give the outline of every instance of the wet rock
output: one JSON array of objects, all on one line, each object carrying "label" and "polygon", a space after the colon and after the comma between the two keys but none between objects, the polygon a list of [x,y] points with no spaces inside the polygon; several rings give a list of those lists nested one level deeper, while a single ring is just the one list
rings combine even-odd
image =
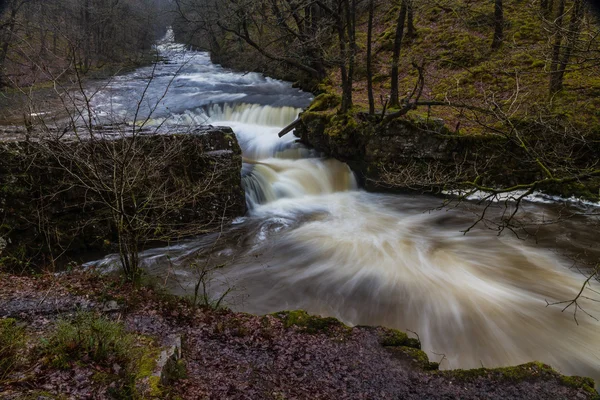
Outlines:
[{"label": "wet rock", "polygon": [[533,181],[540,177],[533,164],[528,162],[521,149],[497,136],[484,135],[468,136],[449,131],[442,119],[416,121],[398,119],[383,123],[367,120],[356,120],[352,115],[348,115],[344,124],[339,123],[340,116],[332,116],[330,112],[305,112],[302,116],[303,123],[294,132],[303,142],[328,155],[347,163],[357,174],[360,182],[369,190],[435,189],[440,190],[451,183],[473,180],[479,176],[482,184],[490,186],[506,186],[515,184],[519,180]]},{"label": "wet rock", "polygon": [[121,308],[117,302],[113,300],[107,302],[103,305],[102,310],[104,312],[112,312],[120,310]]},{"label": "wet rock", "polygon": [[[111,159],[111,149],[132,138],[123,137],[123,128],[108,126],[96,130],[103,140],[87,141],[61,142],[60,151],[53,151],[57,145],[50,142],[0,141],[0,251],[3,267],[13,270],[22,270],[31,266],[41,267],[58,262],[65,264],[70,260],[80,261],[81,255],[91,252],[110,252],[116,250],[117,230],[111,218],[111,210],[97,185],[79,181],[77,177],[83,175],[69,154],[78,152],[84,160],[87,154],[96,154],[101,159]],[[204,231],[220,228],[221,224],[244,214],[246,210],[245,195],[241,182],[242,155],[235,135],[230,128],[209,127],[189,129],[175,128],[163,134],[150,134],[140,133],[132,161],[154,165],[152,171],[135,180],[135,196],[141,199],[151,197],[157,186],[172,188],[171,192],[180,193],[183,200],[152,204],[152,211],[144,214],[155,227],[142,240],[166,240],[166,236],[177,239],[187,236],[191,225],[201,227]],[[109,167],[100,170],[101,178],[110,183]],[[177,149],[177,156],[160,158],[169,149]],[[207,190],[199,191],[199,185],[205,185]],[[166,234],[162,226],[168,227]]]}]

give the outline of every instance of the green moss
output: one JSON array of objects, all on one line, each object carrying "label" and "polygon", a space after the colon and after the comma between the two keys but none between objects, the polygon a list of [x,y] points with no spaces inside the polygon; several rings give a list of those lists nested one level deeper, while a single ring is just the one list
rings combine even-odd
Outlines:
[{"label": "green moss", "polygon": [[324,132],[327,135],[331,137],[342,136],[347,136],[357,128],[358,124],[356,120],[353,115],[347,114],[339,114],[333,116],[330,120]]},{"label": "green moss", "polygon": [[157,361],[160,355],[160,349],[155,347],[151,338],[141,337],[142,346],[137,349],[137,353],[131,373],[134,383],[132,392],[135,398],[160,398],[164,392],[160,381],[160,377],[154,374],[157,367]]},{"label": "green moss", "polygon": [[381,335],[380,344],[384,346],[392,346],[394,347],[407,345],[409,339],[407,334],[398,330],[392,329],[386,329],[384,333]]},{"label": "green moss", "polygon": [[323,93],[316,97],[311,104],[308,109],[309,112],[324,111],[335,108],[341,104],[341,97],[335,94],[329,93]]},{"label": "green moss", "polygon": [[546,64],[547,63],[543,60],[533,60],[531,64],[531,68],[544,68]]},{"label": "green moss", "polygon": [[331,118],[333,117],[334,113],[320,112],[306,111],[302,113],[300,117],[305,124],[309,124],[316,121],[317,122],[328,123]]},{"label": "green moss", "polygon": [[584,391],[593,396],[592,398],[596,399],[600,399],[600,396],[595,388],[595,383],[593,379],[587,377],[571,376],[564,376],[560,375],[560,381],[564,386],[583,389]]},{"label": "green moss", "polygon": [[404,353],[411,361],[417,365],[422,369],[428,371],[433,371],[439,369],[439,364],[435,362],[430,362],[428,357],[426,353],[419,349],[413,347],[401,346],[398,350]]},{"label": "green moss", "polygon": [[136,363],[137,364],[136,379],[143,379],[151,376],[154,372],[157,366],[157,360],[160,354],[160,350],[147,347],[141,348],[141,353]]},{"label": "green moss", "polygon": [[452,68],[469,67],[477,64],[489,56],[488,44],[484,39],[466,32],[458,32],[448,37],[448,41],[444,44],[445,50],[442,54],[443,58],[441,64],[442,67]]},{"label": "green moss", "polygon": [[492,378],[510,381],[515,383],[531,379],[538,379],[547,380],[556,379],[563,385],[575,388],[580,388],[593,396],[593,398],[599,398],[598,393],[594,388],[594,383],[593,379],[574,376],[565,376],[561,375],[551,367],[540,362],[530,362],[530,363],[512,367],[493,368],[493,369],[482,368],[467,370],[459,370],[441,371],[439,374],[455,380],[466,381],[471,381],[480,378]]},{"label": "green moss", "polygon": [[349,331],[350,329],[337,319],[330,317],[322,317],[309,315],[306,311],[300,310],[293,311],[284,311],[271,314],[275,317],[282,320],[285,328],[296,327],[302,331],[310,334],[325,333],[329,334],[338,331]]},{"label": "green moss", "polygon": [[151,397],[161,397],[161,396],[163,392],[160,383],[160,377],[156,376],[150,376],[148,379],[149,391],[148,389],[147,395]]}]

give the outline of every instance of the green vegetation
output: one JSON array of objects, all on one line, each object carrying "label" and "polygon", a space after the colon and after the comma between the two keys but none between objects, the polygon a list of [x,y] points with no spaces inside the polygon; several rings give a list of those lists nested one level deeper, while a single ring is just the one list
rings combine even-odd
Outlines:
[{"label": "green vegetation", "polygon": [[414,364],[420,368],[425,371],[437,371],[439,368],[439,363],[429,361],[427,354],[423,351],[413,347],[401,346],[396,348],[393,348],[393,350],[396,354],[401,353],[403,357],[407,358]]},{"label": "green vegetation", "polygon": [[421,345],[419,340],[414,338],[409,338],[407,334],[401,331],[393,329],[388,329],[386,328],[381,336],[381,345],[388,347],[402,347],[400,346],[408,347],[416,349],[420,349]]},{"label": "green vegetation", "polygon": [[43,352],[50,357],[51,363],[57,367],[68,368],[69,362],[87,359],[98,364],[108,366],[118,363],[125,365],[130,365],[136,355],[132,351],[135,338],[124,330],[122,323],[114,322],[104,317],[92,313],[84,312],[75,316],[73,320],[61,320],[57,322],[55,331],[49,339],[44,341]]},{"label": "green vegetation", "polygon": [[323,93],[315,98],[308,109],[309,112],[324,111],[334,108],[338,107],[341,103],[341,99],[338,95],[330,93]]},{"label": "green vegetation", "polygon": [[303,310],[296,310],[294,311],[285,311],[272,314],[275,317],[282,320],[285,328],[296,327],[302,331],[311,334],[316,334],[320,333],[333,334],[341,332],[347,332],[351,329],[335,318],[314,316],[309,314]]},{"label": "green vegetation", "polygon": [[[508,102],[517,101],[519,106],[516,115],[533,118],[541,113],[557,115],[571,114],[571,122],[585,130],[598,129],[600,121],[597,111],[600,107],[600,99],[596,94],[600,88],[598,80],[600,66],[591,64],[585,68],[571,68],[565,75],[564,90],[554,97],[548,95],[550,49],[548,36],[551,31],[549,23],[543,19],[537,6],[527,6],[517,2],[504,2],[504,35],[506,39],[501,48],[494,50],[489,47],[493,7],[487,2],[466,2],[455,0],[449,0],[439,7],[424,2],[415,8],[415,23],[418,33],[417,37],[403,45],[400,61],[400,77],[401,91],[413,90],[417,77],[411,63],[415,60],[425,60],[425,85],[423,99],[488,106],[492,100],[503,106]],[[393,3],[380,6],[378,21],[384,21],[379,38],[380,49],[374,62],[378,67],[379,79],[375,80],[375,93],[386,95],[389,78],[383,80],[390,55],[389,41],[393,39],[396,21],[389,19],[385,22],[384,16],[395,12],[397,5]],[[485,124],[477,123],[472,114],[459,108],[445,107],[431,107],[430,116],[444,119],[449,126],[455,126],[460,120],[463,133],[477,134],[486,130]],[[367,100],[363,85],[359,84],[355,95],[357,105],[366,106]],[[591,52],[595,53],[598,46],[598,41],[586,41],[583,34],[579,45],[589,44]],[[594,30],[593,17],[588,13],[589,20],[582,29]]]},{"label": "green vegetation", "polygon": [[564,376],[560,374],[551,367],[545,364],[538,362],[532,362],[512,367],[490,368],[482,368],[466,370],[456,370],[440,371],[439,374],[450,378],[462,381],[472,381],[481,378],[492,378],[517,382],[531,379],[535,377],[546,379],[551,379],[558,378],[564,385],[575,388],[581,388],[595,399],[600,399],[597,392],[594,387],[594,382],[591,378],[587,378],[575,376]]},{"label": "green vegetation", "polygon": [[[152,339],[148,337],[135,335],[126,331],[122,322],[115,322],[101,315],[90,312],[83,312],[68,320],[64,319],[57,322],[54,330],[49,338],[42,340],[41,353],[46,356],[50,366],[62,369],[70,369],[73,363],[94,365],[99,368],[92,378],[95,382],[102,383],[118,382],[119,384],[109,391],[118,398],[157,398],[161,396],[162,392],[160,377],[154,374],[156,369],[160,351]],[[122,374],[114,371],[115,365],[122,369]]]},{"label": "green vegetation", "polygon": [[8,318],[10,319],[0,319],[0,382],[18,366],[20,359],[25,351],[26,347],[26,338],[24,328],[18,324],[16,320]]}]

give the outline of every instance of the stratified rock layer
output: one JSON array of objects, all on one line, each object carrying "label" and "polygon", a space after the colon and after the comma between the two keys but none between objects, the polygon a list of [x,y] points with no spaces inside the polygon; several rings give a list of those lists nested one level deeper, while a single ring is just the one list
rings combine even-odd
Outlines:
[{"label": "stratified rock layer", "polygon": [[[89,177],[78,177],[82,171],[93,171],[80,165],[87,155],[105,161],[119,146],[119,142],[132,140],[122,137],[118,139],[62,142],[58,145],[41,141],[16,140],[0,143],[0,265],[14,269],[32,266],[39,267],[58,259],[63,261],[93,251],[114,251],[116,235],[113,216],[105,193],[100,194],[88,185]],[[130,160],[138,166],[152,165],[155,170],[141,178],[131,175],[136,185],[133,191],[140,208],[158,186],[178,191],[185,202],[155,200],[152,212],[141,213],[156,229],[145,240],[165,240],[165,226],[170,230],[168,237],[176,239],[193,233],[190,226],[206,232],[215,229],[246,212],[244,191],[241,184],[241,150],[231,128],[200,128],[179,133],[175,130],[163,135],[145,135],[138,137],[134,153],[116,159]],[[100,174],[110,171],[110,163],[104,162]],[[103,182],[113,182],[113,178],[104,176]],[[169,151],[171,155],[162,160],[161,155]],[[172,148],[178,148],[175,157]],[[52,146],[58,146],[55,153]]]}]

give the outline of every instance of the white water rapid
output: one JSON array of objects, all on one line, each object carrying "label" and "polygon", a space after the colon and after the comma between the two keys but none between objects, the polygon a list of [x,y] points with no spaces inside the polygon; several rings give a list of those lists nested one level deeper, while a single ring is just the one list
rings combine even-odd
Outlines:
[{"label": "white water rapid", "polygon": [[[231,308],[259,314],[301,308],[313,313],[336,317],[348,324],[381,325],[416,332],[433,362],[446,356],[441,368],[467,368],[512,365],[537,360],[548,363],[563,373],[600,377],[600,323],[579,310],[575,324],[573,310],[546,304],[574,298],[585,279],[567,257],[594,253],[599,228],[588,216],[567,220],[564,225],[542,224],[535,240],[521,241],[510,233],[498,234],[480,225],[465,236],[461,231],[473,223],[483,208],[473,203],[450,209],[440,207],[443,199],[421,195],[386,195],[361,192],[349,167],[337,161],[325,159],[296,142],[292,133],[279,140],[276,133],[295,118],[312,97],[284,83],[253,73],[236,73],[211,63],[208,54],[187,50],[167,39],[158,47],[167,60],[153,71],[146,67],[110,83],[94,100],[99,115],[132,121],[135,105],[150,75],[155,76],[147,96],[159,104],[154,111],[144,110],[154,124],[207,124],[232,126],[242,145],[245,161],[243,177],[251,212],[220,235],[207,235],[166,248],[147,250],[141,256],[149,272],[164,278],[175,293],[189,294],[195,282],[192,261],[227,265],[209,287],[215,297],[231,286],[236,288],[228,300]],[[551,205],[526,203],[523,211],[530,219],[552,219],[559,211]],[[581,298],[585,312],[600,318],[600,303]],[[490,216],[500,216],[503,204],[492,207]]]}]

